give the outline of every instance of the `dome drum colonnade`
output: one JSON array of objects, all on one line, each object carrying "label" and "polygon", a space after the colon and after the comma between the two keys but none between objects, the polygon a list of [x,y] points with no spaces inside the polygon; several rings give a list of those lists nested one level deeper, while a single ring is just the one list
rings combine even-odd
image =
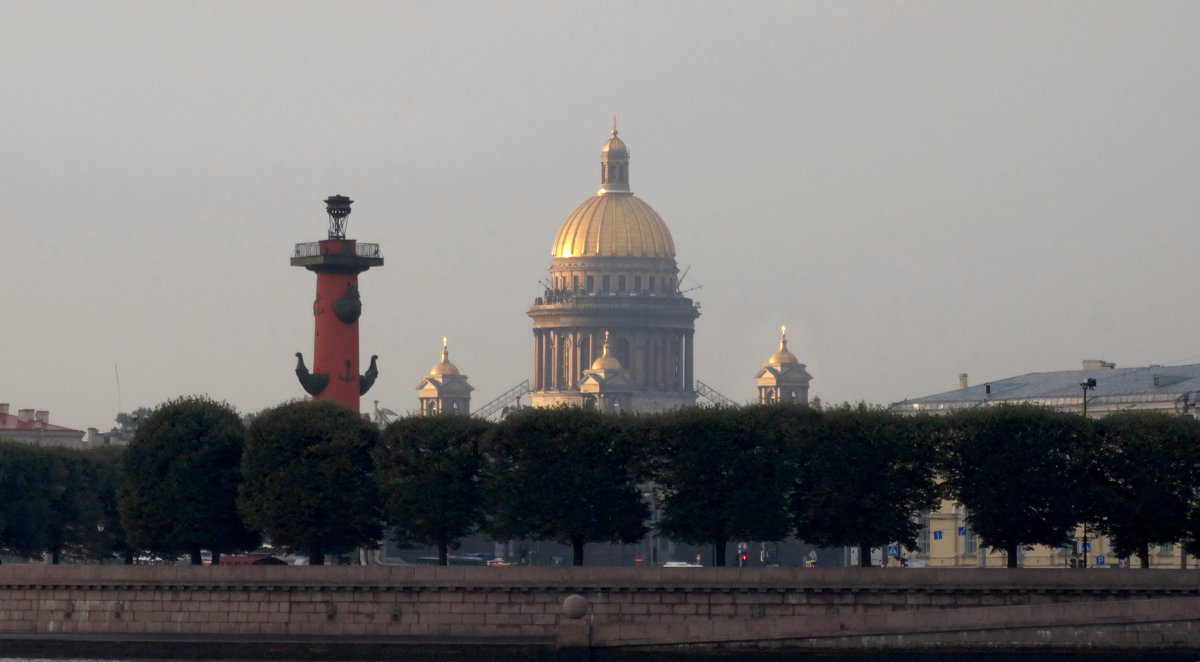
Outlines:
[{"label": "dome drum colonnade", "polygon": [[614,129],[601,154],[601,186],[598,192],[579,206],[563,224],[553,244],[549,287],[528,311],[534,325],[534,374],[529,395],[534,406],[565,404],[592,405],[603,393],[581,392],[580,385],[589,379],[589,367],[603,354],[604,336],[608,332],[611,357],[618,361],[629,411],[659,411],[695,403],[694,378],[694,323],[699,314],[698,305],[679,292],[674,243],[664,221],[650,206],[632,194],[629,187],[629,151]]}]

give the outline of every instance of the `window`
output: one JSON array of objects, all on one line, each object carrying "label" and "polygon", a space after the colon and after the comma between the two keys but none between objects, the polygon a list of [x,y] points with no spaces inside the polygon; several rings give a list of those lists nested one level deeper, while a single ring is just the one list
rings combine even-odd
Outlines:
[{"label": "window", "polygon": [[618,292],[625,292],[626,288],[626,276],[620,275],[618,278]]},{"label": "window", "polygon": [[572,289],[577,291],[579,288],[579,276],[575,274],[572,278]]},{"label": "window", "polygon": [[654,276],[650,276],[649,279],[649,289],[652,293],[655,289],[656,281],[656,277]]},{"label": "window", "polygon": [[594,288],[594,277],[589,274],[586,278],[586,291],[591,292]]},{"label": "window", "polygon": [[601,290],[604,292],[608,292],[610,288],[610,276],[604,275],[602,278],[602,286]]},{"label": "window", "polygon": [[930,522],[930,511],[924,511],[919,514],[917,520],[920,526],[917,538],[918,552],[928,557],[930,550],[931,541]]},{"label": "window", "polygon": [[978,553],[978,539],[974,531],[968,527],[964,526],[965,532],[963,547],[963,555],[974,555]]},{"label": "window", "polygon": [[634,291],[641,292],[642,288],[642,280],[640,275],[634,275]]}]

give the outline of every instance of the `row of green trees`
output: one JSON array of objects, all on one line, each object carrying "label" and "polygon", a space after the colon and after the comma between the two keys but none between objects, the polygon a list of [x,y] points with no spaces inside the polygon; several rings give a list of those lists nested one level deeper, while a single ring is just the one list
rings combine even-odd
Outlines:
[{"label": "row of green trees", "polygon": [[51,562],[57,563],[66,555],[86,559],[110,558],[114,553],[126,555],[131,552],[124,544],[125,536],[120,527],[116,497],[121,474],[121,448],[105,447],[86,452],[52,447],[41,447],[19,442],[0,441],[0,543],[5,551],[21,557],[48,556]]},{"label": "row of green trees", "polygon": [[[949,498],[966,506],[970,524],[985,546],[1006,551],[1012,567],[1022,546],[1066,544],[1081,523],[1110,536],[1116,552],[1148,563],[1150,545],[1183,540],[1194,554],[1200,534],[1200,424],[1188,417],[1129,411],[1098,421],[1026,406],[984,408],[941,417],[906,417],[863,406],[821,410],[787,404],[722,408],[688,408],[658,415],[615,415],[577,408],[523,409],[497,424],[464,415],[408,416],[379,431],[359,415],[329,402],[292,402],[264,411],[245,429],[231,407],[203,398],[185,398],[164,404],[144,418],[119,467],[113,456],[0,444],[0,487],[8,493],[0,525],[0,541],[15,553],[59,552],[69,545],[99,553],[136,549],[171,555],[227,552],[255,547],[261,538],[308,554],[312,563],[322,563],[325,555],[379,543],[385,526],[402,543],[437,546],[443,564],[454,541],[479,531],[500,539],[533,538],[572,545],[575,564],[583,564],[585,543],[636,543],[654,527],[661,536],[688,544],[713,544],[719,566],[729,541],[777,541],[793,535],[820,546],[859,546],[867,564],[870,548],[898,542],[915,550],[920,527],[917,515]],[[17,469],[21,462],[36,464],[47,477]],[[93,486],[67,499],[72,485]],[[92,472],[88,479],[54,478]]]}]

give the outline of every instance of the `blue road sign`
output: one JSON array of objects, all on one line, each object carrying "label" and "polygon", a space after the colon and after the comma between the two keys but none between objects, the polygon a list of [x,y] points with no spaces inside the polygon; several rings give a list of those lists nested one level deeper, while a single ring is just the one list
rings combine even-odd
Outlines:
[{"label": "blue road sign", "polygon": [[892,557],[899,557],[900,551],[899,545],[887,545],[887,556]]},{"label": "blue road sign", "polygon": [[1095,559],[1095,566],[1100,567],[1105,566],[1105,560],[1106,562],[1105,556],[1101,555],[1097,555]]},{"label": "blue road sign", "polygon": [[1086,552],[1090,552],[1091,550],[1091,544],[1090,542],[1087,542],[1083,543],[1083,551]]},{"label": "blue road sign", "polygon": [[963,526],[964,527],[958,527],[958,535],[961,536],[966,536],[967,534],[967,527]]},{"label": "blue road sign", "polygon": [[933,539],[936,540],[942,540],[943,538],[943,532],[940,530],[937,530],[933,531]]}]

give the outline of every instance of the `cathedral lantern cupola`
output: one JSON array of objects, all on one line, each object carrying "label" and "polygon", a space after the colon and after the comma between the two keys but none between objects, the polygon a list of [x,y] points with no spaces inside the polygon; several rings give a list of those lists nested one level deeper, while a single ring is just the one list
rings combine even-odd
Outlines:
[{"label": "cathedral lantern cupola", "polygon": [[629,152],[615,125],[601,152],[601,180],[599,190],[575,209],[562,224],[552,244],[548,286],[528,312],[534,327],[534,371],[529,398],[535,407],[594,402],[594,394],[582,393],[583,382],[608,346],[608,358],[620,364],[635,406],[625,410],[660,411],[695,403],[693,365],[695,320],[699,315],[698,306],[680,291],[674,242],[665,222],[652,207],[633,194],[630,188]]},{"label": "cathedral lantern cupola", "polygon": [[440,361],[432,367],[428,375],[423,378],[416,388],[419,396],[420,412],[425,415],[444,413],[452,413],[469,414],[470,394],[474,389],[468,382],[467,376],[461,374],[456,366],[449,361],[448,339],[444,337]]},{"label": "cathedral lantern cupola", "polygon": [[629,192],[629,151],[625,144],[618,136],[618,132],[614,117],[614,124],[611,134],[611,138],[604,144],[601,154],[601,187],[598,193],[603,194],[610,192]]},{"label": "cathedral lantern cupola", "polygon": [[769,404],[779,402],[787,402],[807,404],[809,385],[812,378],[805,367],[787,347],[786,325],[781,330],[779,348],[761,367],[756,376],[760,404]]}]

